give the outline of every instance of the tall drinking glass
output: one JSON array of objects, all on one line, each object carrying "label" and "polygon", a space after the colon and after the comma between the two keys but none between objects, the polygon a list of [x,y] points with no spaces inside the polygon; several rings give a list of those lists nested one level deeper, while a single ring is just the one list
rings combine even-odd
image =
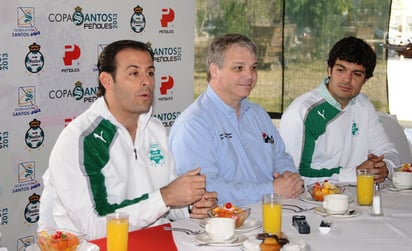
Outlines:
[{"label": "tall drinking glass", "polygon": [[371,170],[365,169],[360,169],[362,170],[357,170],[357,201],[360,206],[370,206],[372,205],[374,189],[374,175]]},{"label": "tall drinking glass", "polygon": [[128,251],[128,222],[129,214],[121,212],[116,212],[106,216],[107,224],[107,251]]},{"label": "tall drinking glass", "polygon": [[281,197],[280,195],[272,194],[264,194],[262,197],[262,201],[263,223],[263,229],[265,233],[275,234],[279,236],[279,238],[281,233],[282,217],[282,210]]}]

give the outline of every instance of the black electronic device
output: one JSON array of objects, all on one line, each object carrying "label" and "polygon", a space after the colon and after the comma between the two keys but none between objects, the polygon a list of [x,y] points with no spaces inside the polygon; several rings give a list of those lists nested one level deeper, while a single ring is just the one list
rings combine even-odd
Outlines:
[{"label": "black electronic device", "polygon": [[292,225],[295,226],[300,234],[309,234],[310,232],[310,227],[306,220],[306,217],[303,215],[294,215],[292,219]]}]

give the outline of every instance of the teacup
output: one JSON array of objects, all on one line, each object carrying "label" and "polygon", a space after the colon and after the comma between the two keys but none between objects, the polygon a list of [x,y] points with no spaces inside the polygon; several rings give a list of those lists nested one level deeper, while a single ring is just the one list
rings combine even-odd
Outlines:
[{"label": "teacup", "polygon": [[229,239],[234,236],[235,230],[235,219],[231,218],[217,217],[215,218],[209,218],[206,225],[205,226],[205,230],[211,240],[216,241],[224,241]]},{"label": "teacup", "polygon": [[344,194],[329,194],[331,195],[327,195],[324,197],[323,206],[327,213],[332,214],[343,214],[347,212],[349,207],[349,199],[348,195]]},{"label": "teacup", "polygon": [[407,189],[412,188],[412,174],[411,172],[407,172],[397,171],[393,173],[392,179],[393,185],[395,188],[402,189]]}]

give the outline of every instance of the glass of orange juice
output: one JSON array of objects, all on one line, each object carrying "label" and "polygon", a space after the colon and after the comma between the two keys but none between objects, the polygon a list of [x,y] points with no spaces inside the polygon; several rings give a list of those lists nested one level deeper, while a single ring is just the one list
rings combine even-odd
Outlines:
[{"label": "glass of orange juice", "polygon": [[362,170],[357,170],[357,201],[360,206],[370,206],[372,205],[374,189],[374,175],[371,170],[365,169],[360,169]]},{"label": "glass of orange juice", "polygon": [[266,194],[262,195],[262,201],[263,223],[263,229],[265,233],[275,234],[279,236],[279,238],[281,233],[282,217],[282,210],[281,197],[282,196],[271,193],[272,194]]},{"label": "glass of orange juice", "polygon": [[107,236],[107,251],[128,251],[128,220],[129,216],[128,213],[120,212],[116,212],[106,216]]}]

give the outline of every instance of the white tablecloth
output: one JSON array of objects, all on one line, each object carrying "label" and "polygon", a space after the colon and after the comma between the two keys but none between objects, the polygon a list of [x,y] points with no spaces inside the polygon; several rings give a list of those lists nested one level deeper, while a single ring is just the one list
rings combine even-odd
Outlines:
[{"label": "white tablecloth", "polygon": [[[289,236],[297,236],[303,239],[310,246],[312,251],[337,251],[341,250],[384,251],[394,250],[399,251],[412,251],[412,190],[398,191],[393,191],[386,189],[381,190],[384,217],[370,216],[371,207],[359,207],[356,203],[356,187],[347,187],[345,192],[354,198],[354,202],[350,204],[350,208],[354,208],[362,213],[360,216],[349,218],[340,218],[328,216],[327,218],[332,221],[332,226],[331,231],[327,234],[321,234],[318,229],[319,224],[324,217],[317,214],[312,210],[298,214],[305,215],[311,228],[310,234],[299,234],[296,229],[292,226],[292,216],[296,214],[288,210],[283,210],[282,225],[282,231]],[[185,251],[206,250],[221,251],[241,250],[241,246],[234,247],[196,246],[194,239],[196,237],[179,232],[173,232],[174,240],[179,250]],[[198,220],[187,220],[172,223],[172,226],[179,227],[185,227],[196,230],[201,228]],[[250,217],[261,220],[261,205],[258,203],[250,206],[252,210]],[[291,200],[283,200],[283,203],[299,205],[305,207],[310,207],[315,205],[296,199]],[[259,228],[248,233],[241,233],[251,238],[255,238],[257,233],[261,233],[263,228]]]}]

